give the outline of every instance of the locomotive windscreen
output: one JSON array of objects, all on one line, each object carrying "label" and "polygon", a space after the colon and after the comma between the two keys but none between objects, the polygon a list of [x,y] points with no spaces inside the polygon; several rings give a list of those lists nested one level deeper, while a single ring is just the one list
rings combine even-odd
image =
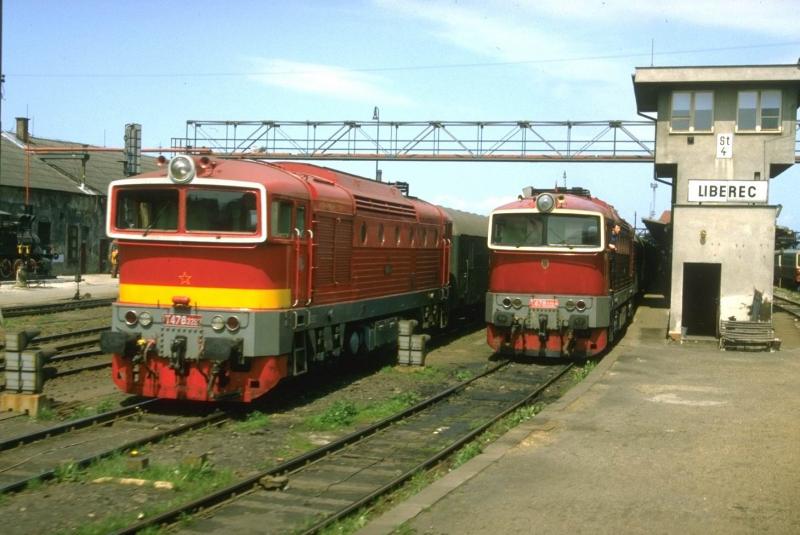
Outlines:
[{"label": "locomotive windscreen", "polygon": [[[252,233],[257,230],[258,220],[256,193],[252,191],[192,188],[187,190],[185,197],[186,212],[185,229],[189,232],[234,232]],[[154,188],[121,189],[118,194],[116,208],[116,228],[135,230],[159,230],[176,231],[179,227],[178,219],[180,199],[178,190],[170,188]]]},{"label": "locomotive windscreen", "polygon": [[492,218],[492,245],[510,247],[600,247],[600,217],[593,215],[561,214],[546,214],[535,212],[525,212],[521,213],[495,213]]},{"label": "locomotive windscreen", "polygon": [[178,191],[174,189],[165,189],[131,189],[118,191],[116,210],[116,226],[121,229],[162,230],[178,230]]}]

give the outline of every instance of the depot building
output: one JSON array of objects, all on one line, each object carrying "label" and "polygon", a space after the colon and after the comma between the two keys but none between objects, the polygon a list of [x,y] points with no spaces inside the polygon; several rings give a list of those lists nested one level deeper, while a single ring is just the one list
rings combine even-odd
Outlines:
[{"label": "depot building", "polygon": [[795,141],[800,90],[800,68],[796,65],[753,66],[649,67],[636,69],[633,82],[638,112],[656,121],[655,171],[657,180],[672,185],[672,242],[669,334],[675,339],[691,336],[719,336],[721,323],[728,321],[771,322],[775,228],[779,207],[768,204],[769,181],[796,163]]}]

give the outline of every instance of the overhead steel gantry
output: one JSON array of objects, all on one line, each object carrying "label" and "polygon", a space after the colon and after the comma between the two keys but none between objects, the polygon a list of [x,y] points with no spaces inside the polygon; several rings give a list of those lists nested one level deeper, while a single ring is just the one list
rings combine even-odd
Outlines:
[{"label": "overhead steel gantry", "polygon": [[186,123],[186,137],[172,139],[172,149],[224,153],[228,157],[297,160],[467,161],[497,161],[504,162],[527,161],[567,162],[573,161],[654,163],[654,122],[645,120],[629,121],[409,121],[215,121],[191,120]]}]

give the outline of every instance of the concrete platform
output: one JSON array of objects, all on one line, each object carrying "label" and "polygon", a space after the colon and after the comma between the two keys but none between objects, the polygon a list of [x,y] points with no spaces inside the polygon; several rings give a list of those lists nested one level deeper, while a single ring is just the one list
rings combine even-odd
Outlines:
[{"label": "concrete platform", "polygon": [[357,532],[361,535],[397,532],[424,534],[474,534],[721,533],[800,533],[800,336],[795,322],[784,315],[775,316],[776,334],[784,340],[781,352],[720,352],[715,344],[702,342],[680,344],[666,341],[668,311],[652,299],[640,308],[626,336],[583,382],[526,424],[514,429],[480,455]]},{"label": "concrete platform", "polygon": [[118,296],[118,278],[112,278],[109,274],[88,274],[82,276],[81,282],[77,286],[73,276],[61,276],[34,283],[22,288],[16,286],[14,281],[0,281],[0,308],[8,306],[17,306],[55,302],[72,299],[78,289],[82,298],[109,298]]}]

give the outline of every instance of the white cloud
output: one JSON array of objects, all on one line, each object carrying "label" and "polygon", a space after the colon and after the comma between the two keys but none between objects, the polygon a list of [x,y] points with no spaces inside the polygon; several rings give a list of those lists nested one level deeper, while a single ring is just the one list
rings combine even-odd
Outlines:
[{"label": "white cloud", "polygon": [[249,70],[255,73],[247,77],[264,85],[288,89],[293,91],[325,96],[333,98],[358,102],[379,102],[404,107],[410,103],[409,98],[384,88],[389,83],[383,78],[372,74],[350,70],[336,66],[297,62],[281,59],[251,58]]},{"label": "white cloud", "polygon": [[[796,20],[797,0],[778,0],[755,2],[740,0],[677,0],[663,3],[622,0],[513,0],[461,0],[457,2],[410,0],[373,0],[376,5],[394,14],[416,20],[439,40],[498,62],[529,62],[536,75],[570,81],[596,81],[614,84],[628,76],[632,65],[650,60],[650,34],[636,36],[648,24],[658,26],[650,30],[669,33],[678,29],[694,31],[698,38],[692,42],[670,42],[668,48],[674,50],[723,47],[742,44],[741,38],[746,34],[755,45],[763,44],[763,38],[798,41]],[[712,31],[732,30],[723,43],[710,41],[708,34]],[[659,45],[662,53],[666,47],[663,40]],[[633,50],[631,43],[641,41]]]}]

